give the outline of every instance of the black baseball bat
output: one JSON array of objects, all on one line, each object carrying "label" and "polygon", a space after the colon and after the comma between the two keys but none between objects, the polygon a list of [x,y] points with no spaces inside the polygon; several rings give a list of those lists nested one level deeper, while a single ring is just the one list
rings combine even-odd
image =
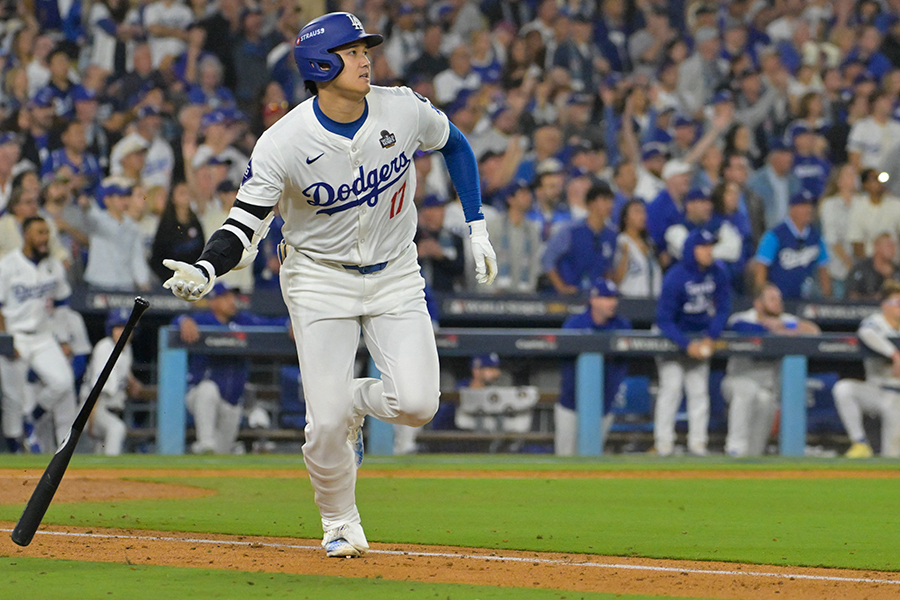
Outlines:
[{"label": "black baseball bat", "polygon": [[91,391],[76,417],[67,435],[60,445],[40,479],[11,535],[12,541],[22,547],[29,545],[51,502],[65,473],[78,441],[93,408],[116,362],[139,319],[149,306],[149,302],[141,297],[135,297],[133,309],[121,335]]}]

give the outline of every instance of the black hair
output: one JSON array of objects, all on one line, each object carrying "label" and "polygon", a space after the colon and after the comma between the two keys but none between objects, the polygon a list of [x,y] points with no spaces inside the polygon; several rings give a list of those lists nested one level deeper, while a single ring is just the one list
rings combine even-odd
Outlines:
[{"label": "black hair", "polygon": [[46,220],[41,216],[38,215],[36,216],[29,217],[25,219],[22,225],[22,233],[26,232],[32,223],[37,222],[46,222]]}]

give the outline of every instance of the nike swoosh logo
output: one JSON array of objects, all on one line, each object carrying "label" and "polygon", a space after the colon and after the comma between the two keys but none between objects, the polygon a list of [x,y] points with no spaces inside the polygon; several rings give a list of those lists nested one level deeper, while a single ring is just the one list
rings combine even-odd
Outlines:
[{"label": "nike swoosh logo", "polygon": [[325,154],[323,153],[322,153],[314,158],[307,157],[306,160],[307,164],[311,164],[320,158]]}]

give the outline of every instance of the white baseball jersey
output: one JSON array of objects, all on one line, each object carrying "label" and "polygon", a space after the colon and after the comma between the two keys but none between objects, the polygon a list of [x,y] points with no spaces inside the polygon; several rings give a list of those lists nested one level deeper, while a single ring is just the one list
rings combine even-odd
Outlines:
[{"label": "white baseball jersey", "polygon": [[0,261],[0,301],[7,332],[12,333],[30,333],[51,330],[50,318],[54,301],[66,300],[71,294],[71,289],[66,279],[65,270],[62,264],[58,259],[49,256],[40,261],[37,265],[25,256],[19,249],[4,256]]},{"label": "white baseball jersey", "polygon": [[[128,378],[132,368],[133,358],[131,343],[125,345],[119,358],[114,365],[98,399],[98,405],[108,408],[122,410],[125,403]],[[84,382],[81,388],[81,402],[85,401],[92,387],[98,380],[101,373],[113,351],[115,343],[111,337],[107,336],[100,340],[93,349],[90,361],[84,376]]]},{"label": "white baseball jersey", "polygon": [[[251,205],[271,207],[280,202],[280,212],[286,222],[282,229],[286,243],[315,260],[365,266],[396,259],[412,241],[418,224],[414,201],[416,183],[413,156],[416,149],[431,150],[443,147],[449,138],[449,120],[427,100],[405,87],[390,88],[373,86],[367,96],[368,116],[352,140],[328,131],[317,119],[311,98],[296,107],[263,134],[254,149],[236,199]],[[237,206],[229,216],[256,231],[261,220]],[[251,243],[239,228],[227,224],[222,228],[234,232],[246,247]]]}]

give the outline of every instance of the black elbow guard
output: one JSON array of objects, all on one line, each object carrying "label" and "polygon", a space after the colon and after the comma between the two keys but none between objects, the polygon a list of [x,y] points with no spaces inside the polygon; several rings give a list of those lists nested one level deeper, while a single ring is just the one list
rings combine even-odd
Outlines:
[{"label": "black elbow guard", "polygon": [[216,275],[221,275],[233,269],[241,259],[243,252],[243,244],[235,234],[226,230],[219,229],[212,234],[205,247],[198,261],[207,261],[214,267]]}]

